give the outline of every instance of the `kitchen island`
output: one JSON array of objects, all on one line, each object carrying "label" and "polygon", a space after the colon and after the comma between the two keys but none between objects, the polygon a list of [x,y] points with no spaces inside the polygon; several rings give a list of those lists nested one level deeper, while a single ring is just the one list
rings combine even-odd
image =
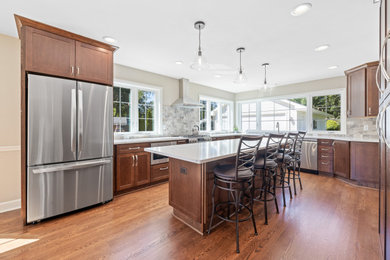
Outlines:
[{"label": "kitchen island", "polygon": [[[213,168],[219,164],[223,164],[234,163],[239,143],[239,139],[234,139],[230,140],[215,141],[150,148],[145,148],[145,151],[151,152],[169,157],[169,205],[173,207],[173,215],[180,220],[202,235],[206,233],[210,219],[212,207],[211,200],[211,194],[213,183]],[[227,199],[227,193],[216,190],[215,198],[217,202]],[[264,149],[266,144],[264,139],[259,149]],[[215,219],[214,223],[218,224],[219,219]]]}]

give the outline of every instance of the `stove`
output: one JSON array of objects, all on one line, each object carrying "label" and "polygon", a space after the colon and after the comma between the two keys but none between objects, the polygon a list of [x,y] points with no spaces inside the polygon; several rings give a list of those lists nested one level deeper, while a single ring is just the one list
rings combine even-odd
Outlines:
[{"label": "stove", "polygon": [[212,141],[212,139],[210,135],[187,135],[189,136],[185,136],[183,137],[188,138],[188,142],[191,143],[196,143],[201,142]]}]

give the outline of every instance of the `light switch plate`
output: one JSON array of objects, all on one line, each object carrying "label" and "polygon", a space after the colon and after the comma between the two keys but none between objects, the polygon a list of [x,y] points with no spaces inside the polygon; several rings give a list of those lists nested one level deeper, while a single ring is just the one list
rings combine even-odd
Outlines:
[{"label": "light switch plate", "polygon": [[364,131],[368,131],[368,125],[364,125],[363,129]]}]

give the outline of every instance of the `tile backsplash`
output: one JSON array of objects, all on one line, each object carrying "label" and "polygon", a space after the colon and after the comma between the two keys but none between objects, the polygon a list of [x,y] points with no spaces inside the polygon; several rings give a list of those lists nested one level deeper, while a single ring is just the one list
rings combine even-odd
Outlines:
[{"label": "tile backsplash", "polygon": [[171,136],[172,135],[192,135],[192,129],[194,125],[199,125],[199,108],[185,108],[169,106],[164,105],[162,109],[162,134]]},{"label": "tile backsplash", "polygon": [[373,138],[373,139],[378,138],[378,136],[376,130],[376,118],[369,117],[371,118],[348,118],[346,123],[347,125],[347,135],[353,137]]}]

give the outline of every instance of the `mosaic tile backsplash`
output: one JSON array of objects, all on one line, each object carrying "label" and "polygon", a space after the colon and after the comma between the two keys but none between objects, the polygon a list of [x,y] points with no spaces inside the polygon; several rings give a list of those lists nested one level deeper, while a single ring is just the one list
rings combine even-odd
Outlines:
[{"label": "mosaic tile backsplash", "polygon": [[171,136],[182,135],[191,135],[193,126],[199,124],[199,108],[184,108],[168,106],[163,106],[162,111],[162,129],[163,135]]}]

